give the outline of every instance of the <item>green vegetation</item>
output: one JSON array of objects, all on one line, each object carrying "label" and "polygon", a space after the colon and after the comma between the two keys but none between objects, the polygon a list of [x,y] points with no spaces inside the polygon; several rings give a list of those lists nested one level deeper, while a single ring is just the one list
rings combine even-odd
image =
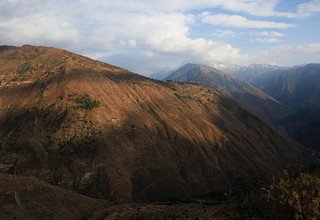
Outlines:
[{"label": "green vegetation", "polygon": [[181,100],[182,99],[191,99],[193,98],[189,95],[181,95],[177,93],[174,93],[177,98]]},{"label": "green vegetation", "polygon": [[15,50],[15,52],[7,53],[9,54],[0,55],[0,58],[3,59],[9,60],[13,60],[17,59],[18,54]]},{"label": "green vegetation", "polygon": [[320,174],[302,174],[297,177],[293,178],[285,170],[285,176],[278,181],[274,180],[273,184],[266,190],[268,201],[271,203],[273,212],[283,218],[308,219],[317,219],[320,215]]},{"label": "green vegetation", "polygon": [[320,172],[316,169],[311,172],[289,175],[288,171],[284,171],[284,175],[278,178],[274,178],[272,184],[264,188],[265,181],[258,175],[254,174],[241,178],[237,179],[237,186],[225,201],[230,205],[234,205],[237,209],[241,218],[239,219],[297,219],[295,220],[319,219],[320,213]]},{"label": "green vegetation", "polygon": [[91,110],[100,106],[100,102],[96,100],[92,100],[86,93],[85,95],[81,95],[81,96],[74,99],[73,101],[79,105],[73,106],[74,109],[82,109]]},{"label": "green vegetation", "polygon": [[53,61],[53,65],[58,66],[59,66],[65,63],[67,59],[56,59]]},{"label": "green vegetation", "polygon": [[44,74],[45,77],[50,77],[48,76],[54,75],[54,72],[50,71],[51,70],[46,70],[46,72]]},{"label": "green vegetation", "polygon": [[31,63],[26,61],[27,62],[22,63],[17,70],[18,73],[21,74],[25,73],[29,71],[31,67]]}]

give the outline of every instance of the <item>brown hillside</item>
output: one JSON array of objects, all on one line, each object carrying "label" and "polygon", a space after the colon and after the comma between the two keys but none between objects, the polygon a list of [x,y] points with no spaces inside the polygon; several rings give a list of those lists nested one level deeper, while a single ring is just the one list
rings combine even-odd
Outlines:
[{"label": "brown hillside", "polygon": [[290,109],[284,106],[278,101],[273,98],[262,91],[247,83],[227,73],[210,66],[202,64],[186,64],[165,78],[165,80],[172,80],[187,83],[197,83],[213,89],[220,92],[236,101],[250,112],[262,119],[275,124],[285,117],[292,113]]},{"label": "brown hillside", "polygon": [[23,177],[6,174],[0,174],[0,219],[65,219],[103,219],[107,220],[120,219],[170,219],[174,218],[183,219],[192,219],[199,218],[210,219],[214,218],[222,219],[226,219],[231,217],[240,218],[241,212],[238,207],[232,204],[223,203],[215,204],[204,204],[200,201],[191,203],[169,204],[113,204],[101,200],[89,198],[71,191],[40,181],[36,178],[32,177]]},{"label": "brown hillside", "polygon": [[32,177],[21,177],[0,173],[0,219],[81,219],[91,217],[92,213],[109,206],[106,201],[92,199],[68,190],[45,183],[40,181],[36,178]]},{"label": "brown hillside", "polygon": [[18,48],[0,48],[0,172],[22,175],[34,176],[53,184],[93,197],[121,201],[147,201],[180,200],[204,196],[214,193],[227,191],[236,186],[239,178],[245,178],[254,173],[264,179],[270,179],[272,175],[282,171],[286,167],[299,168],[305,165],[305,155],[302,147],[286,137],[281,135],[256,117],[241,108],[238,104],[214,91],[198,85],[168,84],[146,78],[119,68],[64,51],[53,48],[25,46]]}]

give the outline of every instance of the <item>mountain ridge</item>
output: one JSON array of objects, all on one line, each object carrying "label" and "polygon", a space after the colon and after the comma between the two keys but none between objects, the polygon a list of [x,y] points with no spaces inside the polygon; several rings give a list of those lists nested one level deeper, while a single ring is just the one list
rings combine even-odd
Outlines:
[{"label": "mountain ridge", "polygon": [[197,83],[216,89],[221,92],[228,95],[243,105],[252,112],[258,116],[268,121],[275,122],[281,119],[290,114],[290,110],[285,107],[278,101],[273,98],[262,91],[256,88],[245,82],[238,79],[230,73],[226,73],[219,70],[211,66],[203,64],[186,64],[170,75],[164,80],[173,80],[182,82]]},{"label": "mountain ridge", "polygon": [[234,101],[214,90],[199,85],[168,83],[152,80],[117,67],[54,48],[25,46],[18,48],[13,48],[0,52],[0,151],[0,169],[2,173],[35,177],[47,182],[91,197],[119,202],[138,201],[142,202],[180,200],[203,197],[213,193],[224,193],[237,186],[237,178],[241,177],[245,178],[253,172],[266,182],[271,181],[271,176],[282,172],[288,166],[294,170],[307,165],[310,159],[305,149],[293,141],[245,110]]}]

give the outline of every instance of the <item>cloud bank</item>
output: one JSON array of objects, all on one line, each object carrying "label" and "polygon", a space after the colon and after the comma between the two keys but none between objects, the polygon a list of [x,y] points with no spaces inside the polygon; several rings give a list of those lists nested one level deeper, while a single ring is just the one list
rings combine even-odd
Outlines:
[{"label": "cloud bank", "polygon": [[[276,10],[279,1],[245,0],[223,1],[201,0],[197,1],[185,0],[120,0],[116,1],[84,0],[61,0],[57,1],[49,0],[45,1],[37,0],[0,0],[0,44],[17,45],[29,44],[55,46],[127,68],[132,71],[147,74],[171,67],[175,67],[190,62],[199,63],[213,60],[243,65],[253,62],[273,62],[275,52],[282,54],[285,58],[277,59],[278,64],[292,64],[304,56],[303,51],[306,50],[312,57],[318,57],[318,43],[295,46],[280,45],[257,54],[253,53],[243,52],[243,48],[235,47],[220,37],[231,37],[236,38],[239,34],[237,30],[229,30],[229,28],[238,28],[241,33],[246,33],[258,42],[283,43],[281,39],[285,35],[278,30],[291,29],[295,27],[295,23],[274,21],[270,18],[298,19],[314,15],[319,12],[319,0],[312,1],[298,5],[295,12],[284,12]],[[204,35],[200,32],[194,31],[194,27],[201,27],[212,30],[209,35]],[[292,50],[297,51],[296,56],[287,56],[286,53],[292,54]],[[251,31],[243,31],[243,29],[251,29]],[[219,13],[211,11],[217,9]],[[290,61],[287,57],[291,57]]]}]

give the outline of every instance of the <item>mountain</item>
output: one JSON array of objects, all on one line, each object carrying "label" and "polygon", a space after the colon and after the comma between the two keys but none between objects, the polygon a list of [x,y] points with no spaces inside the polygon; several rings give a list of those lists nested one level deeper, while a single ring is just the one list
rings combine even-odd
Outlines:
[{"label": "mountain", "polygon": [[242,71],[247,68],[243,66],[239,66],[237,65],[224,63],[213,61],[205,64],[209,66],[210,66],[216,69],[230,74],[234,74],[238,72]]},{"label": "mountain", "polygon": [[295,111],[294,113],[281,121],[280,125],[289,135],[300,143],[313,149],[319,151],[319,135],[320,127],[319,129],[320,119],[319,117],[320,113],[320,64],[308,64],[289,68],[282,68],[275,70],[266,72],[262,74],[255,74],[256,77],[252,80],[252,84],[264,91],[287,107]]},{"label": "mountain", "polygon": [[162,80],[172,73],[173,72],[176,70],[165,70],[167,71],[162,71],[154,73],[149,76],[149,78],[157,80]]},{"label": "mountain", "polygon": [[291,115],[282,120],[280,124],[284,130],[285,129],[286,133],[297,141],[301,144],[317,151],[320,152],[320,109],[305,109],[307,110],[302,110],[297,113]]},{"label": "mountain", "polygon": [[292,68],[281,72],[281,73],[274,76],[270,76],[267,80],[261,79],[253,84],[261,89],[271,96],[278,100],[283,104],[295,110],[296,112],[307,109],[320,108],[320,64],[310,64],[299,67]]},{"label": "mountain", "polygon": [[[175,83],[166,83],[149,79],[120,68],[58,49],[45,47],[35,47],[26,45],[21,47],[0,47],[0,172],[17,176],[33,177],[51,184],[94,198],[120,202],[141,201],[139,202],[185,200],[226,193],[239,186],[239,178],[246,179],[254,174],[267,183],[272,177],[287,168],[294,170],[308,165],[310,158],[303,147],[277,131],[261,120],[245,110],[237,103],[217,91],[199,85]],[[18,198],[34,198],[22,189],[18,192]],[[87,199],[80,199],[77,203],[87,203]],[[11,191],[9,183],[5,190]],[[237,88],[237,81],[232,85]],[[229,79],[222,76],[221,80]]]},{"label": "mountain", "polygon": [[290,68],[284,67],[280,67],[275,65],[265,64],[252,64],[247,67],[243,68],[238,71],[233,72],[233,75],[242,80],[251,84],[255,86],[255,82],[258,80],[267,79],[270,77],[278,75],[280,73],[285,70]]},{"label": "mountain", "polygon": [[92,217],[95,212],[110,206],[106,201],[89,198],[71,191],[44,182],[34,177],[24,177],[0,173],[0,194],[1,198],[0,203],[0,218],[3,219],[82,219]]},{"label": "mountain", "polygon": [[134,203],[128,204],[122,204],[112,203],[97,199],[93,199],[63,188],[51,185],[33,177],[26,177],[0,173],[0,219],[95,219],[159,219],[159,216],[164,219],[170,219],[173,217],[180,219],[195,219],[200,216],[206,219],[218,218],[221,219],[226,219],[231,216],[241,217],[241,212],[237,206],[233,204],[229,204],[225,202],[218,204],[204,204],[200,202],[169,204],[138,204]]},{"label": "mountain", "polygon": [[253,113],[260,117],[264,119],[272,122],[276,122],[290,114],[290,110],[274,99],[260,90],[254,87],[247,83],[236,78],[230,74],[225,73],[210,66],[201,64],[187,64],[176,71],[166,78],[166,80],[172,80],[181,82],[196,83],[210,87],[228,95],[240,103]]},{"label": "mountain", "polygon": [[271,76],[277,75],[278,73],[283,71],[289,69],[288,67],[282,67],[274,65],[266,64],[252,64],[246,67],[244,66],[240,66],[232,64],[222,63],[213,61],[206,64],[216,69],[221,71],[232,75],[241,80],[251,84],[254,85],[255,81],[257,80],[266,79],[270,77]]}]

